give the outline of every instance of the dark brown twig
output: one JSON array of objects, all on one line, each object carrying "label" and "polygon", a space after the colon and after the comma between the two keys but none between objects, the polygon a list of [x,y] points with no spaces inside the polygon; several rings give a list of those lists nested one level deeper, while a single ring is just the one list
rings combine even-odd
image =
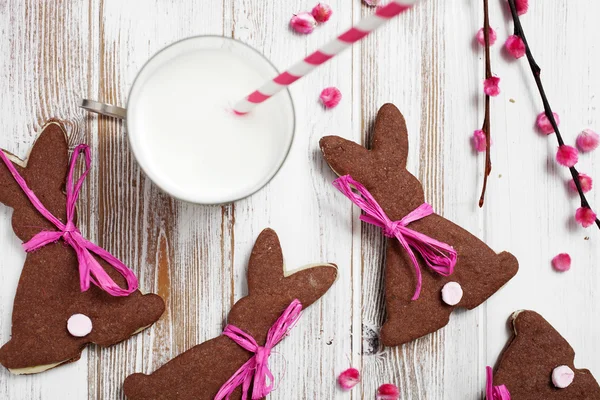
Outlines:
[{"label": "dark brown twig", "polygon": [[[529,64],[544,106],[544,111],[554,130],[558,142],[560,146],[564,145],[564,141],[560,132],[541,81],[541,69],[534,59],[529,45],[526,39],[525,35],[515,4],[515,0],[508,0],[514,25],[514,34],[522,39],[526,49],[526,56]],[[581,201],[581,207],[591,209],[589,204],[582,189],[578,170],[574,167],[570,167],[569,169],[572,176]],[[599,229],[600,227],[600,220],[596,218],[595,222]]]},{"label": "dark brown twig", "polygon": [[[490,116],[490,96],[486,94],[485,99],[485,114],[482,129],[486,137],[486,152],[484,176],[483,186],[479,201],[479,207],[483,207],[487,186],[488,178],[491,173],[492,167],[490,151],[491,143]],[[488,0],[483,0],[484,12],[484,25],[483,29],[484,33],[485,49],[485,78],[488,79],[492,76],[491,68],[490,47],[490,28],[489,19]]]}]

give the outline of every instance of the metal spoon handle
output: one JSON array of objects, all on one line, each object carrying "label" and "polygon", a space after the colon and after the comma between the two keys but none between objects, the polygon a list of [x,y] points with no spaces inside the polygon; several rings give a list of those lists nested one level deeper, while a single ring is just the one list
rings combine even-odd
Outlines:
[{"label": "metal spoon handle", "polygon": [[124,108],[96,101],[87,99],[81,99],[80,107],[88,111],[115,118],[122,119],[126,119],[126,109]]}]

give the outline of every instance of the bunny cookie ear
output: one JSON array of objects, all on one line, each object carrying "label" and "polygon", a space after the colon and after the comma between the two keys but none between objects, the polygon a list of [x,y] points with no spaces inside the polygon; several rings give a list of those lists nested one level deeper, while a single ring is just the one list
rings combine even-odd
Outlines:
[{"label": "bunny cookie ear", "polygon": [[494,377],[494,385],[505,385],[514,399],[540,399],[551,400],[566,399],[573,400],[600,399],[600,387],[589,371],[584,369],[580,370],[574,368],[575,352],[565,339],[540,315],[532,311],[521,311],[513,314],[512,323],[514,330],[514,337],[502,355]]},{"label": "bunny cookie ear", "polygon": [[337,276],[337,269],[333,264],[309,265],[294,272],[285,274],[281,246],[276,233],[271,229],[266,229],[261,232],[251,253],[248,270],[248,281],[249,295],[265,295],[284,296],[291,300],[298,299],[305,308],[320,298],[334,282]]},{"label": "bunny cookie ear", "polygon": [[392,165],[396,165],[400,164],[404,168],[406,165],[409,145],[407,128],[405,120],[398,108],[391,103],[387,103],[382,106],[378,112],[375,123],[372,150],[379,159],[387,160]]},{"label": "bunny cookie ear", "polygon": [[321,138],[319,144],[324,157],[327,162],[334,172],[339,176],[348,175],[356,176],[368,161],[370,153],[366,148],[361,145],[338,136],[326,136]]},{"label": "bunny cookie ear", "polygon": [[36,191],[42,192],[59,190],[63,188],[67,172],[69,160],[68,157],[68,145],[65,131],[57,122],[48,122],[43,129],[33,146],[27,161],[26,173],[28,177],[35,178],[36,183],[45,187],[33,188]]},{"label": "bunny cookie ear", "polygon": [[[25,201],[25,195],[6,166],[3,161],[0,160],[0,202],[10,207],[13,207],[21,201]],[[22,175],[24,170],[24,169],[20,164],[22,163],[15,156],[1,149],[0,149],[4,154],[13,164],[18,173]]]}]

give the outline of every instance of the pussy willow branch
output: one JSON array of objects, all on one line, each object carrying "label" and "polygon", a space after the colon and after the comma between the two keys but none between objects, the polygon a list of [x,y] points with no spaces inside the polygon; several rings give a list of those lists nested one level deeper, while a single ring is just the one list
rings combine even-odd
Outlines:
[{"label": "pussy willow branch", "polygon": [[[488,180],[492,167],[490,151],[491,143],[490,118],[490,96],[486,94],[485,97],[485,114],[482,129],[486,137],[486,154],[484,176],[483,186],[479,202],[479,207],[483,207]],[[489,19],[488,0],[483,0],[484,12],[484,25],[483,29],[484,33],[485,49],[485,78],[488,79],[492,76],[491,70],[490,47],[490,37],[489,33],[490,29]]]},{"label": "pussy willow branch", "polygon": [[[543,103],[545,114],[549,120],[554,130],[558,142],[560,146],[564,145],[564,141],[560,132],[541,81],[541,69],[534,59],[529,45],[526,39],[524,31],[518,14],[516,9],[515,0],[508,0],[514,25],[514,34],[522,39],[525,45],[526,51],[526,56],[536,83],[540,95]],[[581,207],[591,208],[582,189],[578,170],[574,167],[570,167],[569,169],[572,176],[581,201]],[[595,222],[599,229],[600,227],[600,220],[596,218]]]}]

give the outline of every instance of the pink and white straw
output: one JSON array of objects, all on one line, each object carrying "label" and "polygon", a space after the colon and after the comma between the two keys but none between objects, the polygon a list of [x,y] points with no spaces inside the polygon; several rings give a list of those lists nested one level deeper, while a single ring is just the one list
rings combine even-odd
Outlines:
[{"label": "pink and white straw", "polygon": [[419,0],[393,0],[388,4],[378,8],[374,14],[361,20],[358,24],[340,35],[287,70],[268,82],[235,105],[233,110],[238,114],[242,115],[248,113],[258,104],[263,102],[299,79],[312,71],[320,65],[323,64],[353,44],[359,41],[368,35],[373,31],[395,17],[412,7]]}]

